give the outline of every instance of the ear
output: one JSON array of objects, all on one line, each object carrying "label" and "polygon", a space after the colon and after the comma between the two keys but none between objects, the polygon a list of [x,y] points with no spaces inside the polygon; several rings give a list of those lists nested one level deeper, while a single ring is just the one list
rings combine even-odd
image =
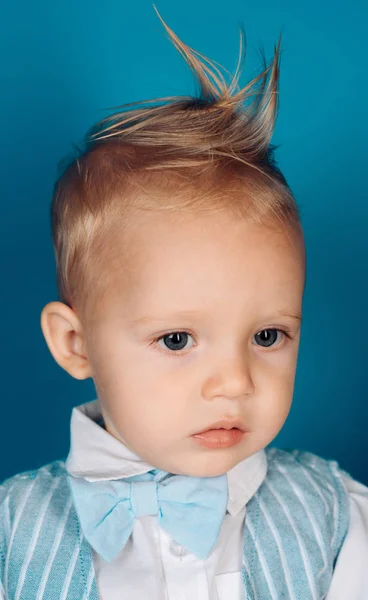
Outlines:
[{"label": "ear", "polygon": [[44,307],[41,314],[41,328],[49,349],[56,362],[74,378],[82,380],[92,376],[91,368],[88,360],[82,326],[78,317],[75,311],[62,302],[51,302]]}]

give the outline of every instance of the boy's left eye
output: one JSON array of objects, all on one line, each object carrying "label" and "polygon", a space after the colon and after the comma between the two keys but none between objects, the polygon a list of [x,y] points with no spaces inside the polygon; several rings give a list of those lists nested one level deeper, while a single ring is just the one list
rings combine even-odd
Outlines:
[{"label": "boy's left eye", "polygon": [[256,340],[256,344],[265,347],[269,347],[275,345],[276,342],[282,340],[278,340],[279,336],[287,336],[287,332],[274,328],[270,328],[262,330],[255,335],[254,338]]}]

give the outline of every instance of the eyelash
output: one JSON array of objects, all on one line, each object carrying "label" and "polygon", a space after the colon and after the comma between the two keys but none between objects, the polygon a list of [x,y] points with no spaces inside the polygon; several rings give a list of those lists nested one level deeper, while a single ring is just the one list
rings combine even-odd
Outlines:
[{"label": "eyelash", "polygon": [[[163,334],[153,340],[154,344],[156,344],[165,337],[170,335],[174,333],[185,333],[189,335],[194,339],[195,337],[190,331],[186,330],[174,330]],[[273,330],[281,333],[290,341],[292,337],[287,329],[283,329],[274,327],[268,327],[261,330],[257,331],[257,333],[261,333],[263,331],[269,330]],[[168,349],[166,350],[160,347],[160,351],[161,351],[167,354],[174,355],[181,355],[185,354],[189,351],[187,350],[176,351]],[[263,347],[266,351],[269,347],[271,349],[275,347],[280,345],[280,343],[267,347]],[[257,345],[261,348],[263,346]]]}]

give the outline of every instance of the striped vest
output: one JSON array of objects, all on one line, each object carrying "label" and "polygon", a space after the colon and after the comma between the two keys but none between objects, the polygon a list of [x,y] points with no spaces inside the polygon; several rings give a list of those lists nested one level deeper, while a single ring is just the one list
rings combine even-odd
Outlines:
[{"label": "striped vest", "polygon": [[[272,449],[266,449],[268,464],[267,476],[257,492],[247,504],[242,563],[242,577],[244,585],[244,597],[248,600],[322,600],[327,594],[337,556],[347,532],[349,519],[349,502],[337,463],[322,459],[310,453]],[[64,462],[56,461],[39,469],[16,475],[2,483],[0,491],[0,578],[6,600],[98,600],[99,596],[93,565],[92,550],[81,531],[79,521],[73,505]]]}]

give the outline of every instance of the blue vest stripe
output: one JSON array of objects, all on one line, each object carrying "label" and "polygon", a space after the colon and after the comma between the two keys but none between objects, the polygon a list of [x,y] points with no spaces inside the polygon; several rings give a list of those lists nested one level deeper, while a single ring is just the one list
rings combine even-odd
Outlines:
[{"label": "blue vest stripe", "polygon": [[[319,463],[321,459],[319,459],[317,463],[317,457],[309,453],[308,452],[304,457],[299,450],[294,450],[291,454],[300,470],[307,475],[309,480],[313,482],[313,486],[317,490],[319,497],[323,499],[325,510],[325,515],[333,516],[334,530],[331,544],[331,548],[334,553],[338,552],[338,547],[335,547],[336,540],[340,546],[341,540],[337,540],[337,535],[341,533],[337,525],[339,511],[339,507],[344,513],[344,507],[339,505],[339,498],[346,498],[346,493],[341,482],[339,486],[341,471],[335,461],[330,461],[326,462],[326,466],[333,475],[336,483],[338,487],[332,486],[329,480],[323,477],[319,472]],[[319,488],[318,486],[309,475],[307,470],[302,463],[301,460],[306,460],[306,455],[308,458],[308,463],[317,470],[314,474],[315,479],[319,479],[322,485]],[[332,515],[328,507],[329,495],[332,497],[333,503]],[[327,509],[326,506],[326,500],[327,502]],[[328,490],[328,494],[325,488]]]},{"label": "blue vest stripe", "polygon": [[254,581],[251,576],[250,567],[248,561],[248,553],[243,548],[242,567],[242,572],[246,593],[246,598],[253,598],[257,600],[256,591],[254,585]]},{"label": "blue vest stripe", "polygon": [[[342,498],[342,494],[338,495],[336,490],[329,484],[329,488],[332,494],[334,499],[333,508],[333,514],[335,526],[335,529],[331,544],[331,548],[334,554],[338,553],[339,546],[339,542],[338,536],[341,537],[341,532],[344,528],[344,524],[338,519],[338,515],[344,514],[343,513]],[[338,470],[338,466],[336,462],[330,462],[329,466],[334,476],[337,476]]]},{"label": "blue vest stripe", "polygon": [[[14,554],[13,549],[14,541],[19,531],[18,529],[24,509],[35,485],[36,479],[26,481],[28,484],[22,499],[19,505],[15,515],[13,528],[8,545],[8,552],[11,558],[7,560],[5,568],[5,573],[4,577],[5,581],[5,588],[6,596],[9,592],[9,582],[14,582],[11,586],[12,590],[16,588],[16,584],[18,577],[17,571],[13,570],[9,576],[9,566],[12,562],[11,555]],[[24,545],[24,540],[29,539],[31,531],[27,531],[26,537],[22,537],[21,545]],[[27,520],[23,520],[23,525],[22,531],[29,529],[24,524]]]},{"label": "blue vest stripe", "polygon": [[11,494],[12,491],[15,485],[15,482],[10,488],[9,492],[5,499],[3,503],[3,508],[4,530],[4,535],[6,540],[10,540],[11,532],[11,523],[9,511],[9,505]]},{"label": "blue vest stripe", "polygon": [[312,486],[315,490],[317,494],[320,498],[324,506],[325,511],[325,515],[327,516],[329,512],[328,504],[326,499],[325,497],[318,487],[306,468],[301,464],[297,462],[296,457],[298,451],[294,451],[291,453],[296,462],[301,470],[303,474],[308,480],[308,481]]},{"label": "blue vest stripe", "polygon": [[297,483],[290,480],[290,478],[285,470],[282,466],[278,465],[277,470],[282,473],[282,474],[294,492],[296,496],[301,504],[307,516],[313,530],[318,546],[320,550],[323,563],[323,567],[320,573],[323,574],[327,570],[328,566],[328,561],[325,548],[319,531],[312,512],[309,510],[307,501],[300,488]]},{"label": "blue vest stripe", "polygon": [[[334,548],[334,542],[338,533],[339,533],[337,526],[335,525],[337,520],[338,503],[338,499],[335,488],[333,488],[330,484],[326,484],[333,499],[333,512],[329,509],[327,501],[323,494],[310,476],[307,470],[299,463],[299,467],[301,467],[302,471],[311,483],[314,488],[324,504],[325,514],[326,519],[330,516],[332,517],[334,525],[334,531],[332,539],[329,548],[334,555],[337,549]],[[329,567],[328,558],[326,554],[326,548],[321,539],[319,531],[319,538],[320,546],[325,549],[324,556],[324,565],[318,573],[318,577],[321,578],[323,574],[327,571]],[[315,523],[315,520],[312,521]]]},{"label": "blue vest stripe", "polygon": [[[27,508],[27,512],[29,516],[28,520],[36,524],[40,517],[40,508],[44,502],[49,488],[51,487],[54,480],[58,480],[58,485],[54,490],[49,502],[48,508],[37,536],[37,545],[32,549],[29,544],[23,551],[23,561],[21,555],[16,555],[16,562],[17,568],[21,571],[25,561],[25,557],[30,553],[29,565],[28,566],[22,591],[20,595],[20,600],[28,600],[29,596],[29,590],[33,589],[33,597],[37,593],[52,551],[55,540],[58,536],[60,528],[60,517],[65,504],[60,502],[63,491],[63,479],[60,477],[53,477],[51,473],[43,475],[37,486],[38,493],[33,492],[30,497]],[[27,539],[24,531],[18,533],[22,540],[28,539],[31,543],[32,537],[36,532],[36,525]],[[60,588],[60,582],[53,582],[52,589],[57,593]],[[69,557],[69,553],[65,553],[63,559]],[[56,514],[58,518],[54,518]]]},{"label": "blue vest stripe", "polygon": [[[260,521],[261,527],[260,527],[256,542],[256,546],[262,547],[264,553],[267,557],[269,566],[270,577],[276,591],[281,588],[286,591],[287,584],[284,572],[280,567],[282,563],[281,558],[281,554],[279,551],[276,539],[273,535],[272,529],[270,524],[264,516],[260,502],[260,497],[257,496],[256,501],[258,504],[258,509],[260,513]],[[267,539],[267,549],[265,549],[264,540]],[[263,593],[267,593],[266,587]],[[277,593],[275,597],[279,597]]]},{"label": "blue vest stripe", "polygon": [[91,594],[92,586],[94,583],[95,573],[93,563],[92,561],[91,565],[87,581],[87,590],[83,598],[83,600],[87,600],[90,598]]},{"label": "blue vest stripe", "polygon": [[[265,504],[260,497],[259,500],[259,505],[268,525],[270,531],[275,541],[278,553],[280,557],[283,568],[283,573],[287,590],[290,598],[290,600],[297,600],[292,582],[292,577],[290,571],[289,565],[283,549],[282,541],[277,531],[277,529],[271,515],[267,509]],[[280,578],[282,574],[281,572],[276,575]]]},{"label": "blue vest stripe", "polygon": [[[44,594],[40,596],[40,600],[51,599],[57,598],[58,600],[62,597],[65,582],[67,575],[67,567],[73,568],[73,556],[75,548],[79,543],[77,532],[75,511],[73,505],[67,513],[67,517],[65,523],[58,522],[58,527],[51,539],[53,543],[49,543],[48,547],[51,548],[55,542],[55,538],[61,535],[61,539],[57,545],[56,554],[52,562],[49,574],[43,572],[41,576],[45,576],[45,587]],[[81,572],[79,570],[79,591],[75,596],[75,600],[83,597],[83,580]],[[47,564],[49,556],[48,555],[38,564]],[[70,497],[66,496],[62,506],[69,503]],[[64,481],[64,477],[61,477],[62,481]],[[39,585],[37,585],[37,590],[39,590]],[[60,516],[62,512],[60,509]]]},{"label": "blue vest stripe", "polygon": [[[85,589],[84,595],[87,594],[87,600],[99,600],[99,593],[97,585],[93,563],[93,558],[92,549],[85,537],[81,533],[81,540],[80,551],[83,568],[85,571],[85,576],[86,576],[84,589]],[[87,566],[89,570],[87,574]],[[92,582],[89,580],[92,579]]]},{"label": "blue vest stripe", "polygon": [[37,591],[36,600],[42,600],[45,589],[52,567],[54,563],[54,560],[59,548],[61,540],[64,534],[66,524],[68,521],[70,516],[71,510],[73,504],[71,496],[65,505],[65,507],[61,516],[60,522],[57,533],[54,540],[50,555],[43,571],[41,580]]},{"label": "blue vest stripe", "polygon": [[[314,582],[311,566],[302,537],[299,532],[297,524],[290,513],[286,501],[281,498],[271,482],[267,480],[264,483],[265,488],[269,490],[274,498],[277,502],[279,507],[277,512],[278,522],[282,525],[285,538],[289,540],[289,545],[292,544],[294,555],[299,554],[305,570],[305,577],[307,581],[312,600],[318,600],[318,598]],[[294,535],[289,535],[289,530],[291,529]],[[302,579],[302,571],[298,576]]]},{"label": "blue vest stripe", "polygon": [[79,555],[79,541],[77,541],[75,545],[74,551],[72,555],[64,581],[62,590],[60,600],[66,600],[69,595],[70,599],[71,600],[76,597],[73,595],[72,589],[73,574],[75,574],[78,559]]},{"label": "blue vest stripe", "polygon": [[[343,533],[338,526],[338,514],[344,514],[344,506],[339,506],[339,499],[344,497],[346,502],[346,493],[341,482],[340,489],[331,485],[327,478],[322,479],[318,467],[319,466],[315,456],[309,453],[307,454],[309,463],[316,469],[316,473],[314,473],[315,479],[319,478],[323,485],[318,486],[302,463],[301,461],[304,457],[299,455],[301,454],[299,450],[293,450],[291,454],[300,471],[306,475],[323,502],[325,509],[325,516],[331,516],[333,521],[333,533],[330,547],[333,554],[337,554],[341,540],[337,538],[338,534],[340,537]],[[335,479],[336,483],[340,482],[340,469],[335,461],[328,461],[326,465],[332,473]],[[328,508],[328,501],[332,497],[333,510]],[[342,530],[346,524],[345,522],[341,527]],[[329,491],[330,498],[329,497],[325,487]]]},{"label": "blue vest stripe", "polygon": [[[259,558],[262,569],[263,580],[265,585],[267,586],[268,591],[271,596],[272,600],[278,600],[277,595],[271,576],[269,567],[261,546],[259,544],[259,540],[256,534],[250,519],[246,518],[247,528],[250,534],[250,537],[252,541],[252,552],[253,556],[255,551]],[[251,562],[251,578],[253,578],[254,574],[253,572],[254,568]]]},{"label": "blue vest stripe", "polygon": [[[335,494],[333,489],[332,489],[330,485],[329,488],[330,490],[333,495],[333,517],[334,523],[336,523],[338,518],[338,516],[339,504],[338,499]],[[334,549],[337,537],[338,532],[338,528],[336,525],[335,528],[333,536],[331,542],[331,548]]]},{"label": "blue vest stripe", "polygon": [[26,555],[20,572],[16,590],[14,600],[19,600],[21,595],[27,571],[35,549],[45,517],[48,508],[55,489],[60,483],[59,479],[55,478],[52,483],[40,507],[40,511],[33,529],[32,536],[29,541]]}]

